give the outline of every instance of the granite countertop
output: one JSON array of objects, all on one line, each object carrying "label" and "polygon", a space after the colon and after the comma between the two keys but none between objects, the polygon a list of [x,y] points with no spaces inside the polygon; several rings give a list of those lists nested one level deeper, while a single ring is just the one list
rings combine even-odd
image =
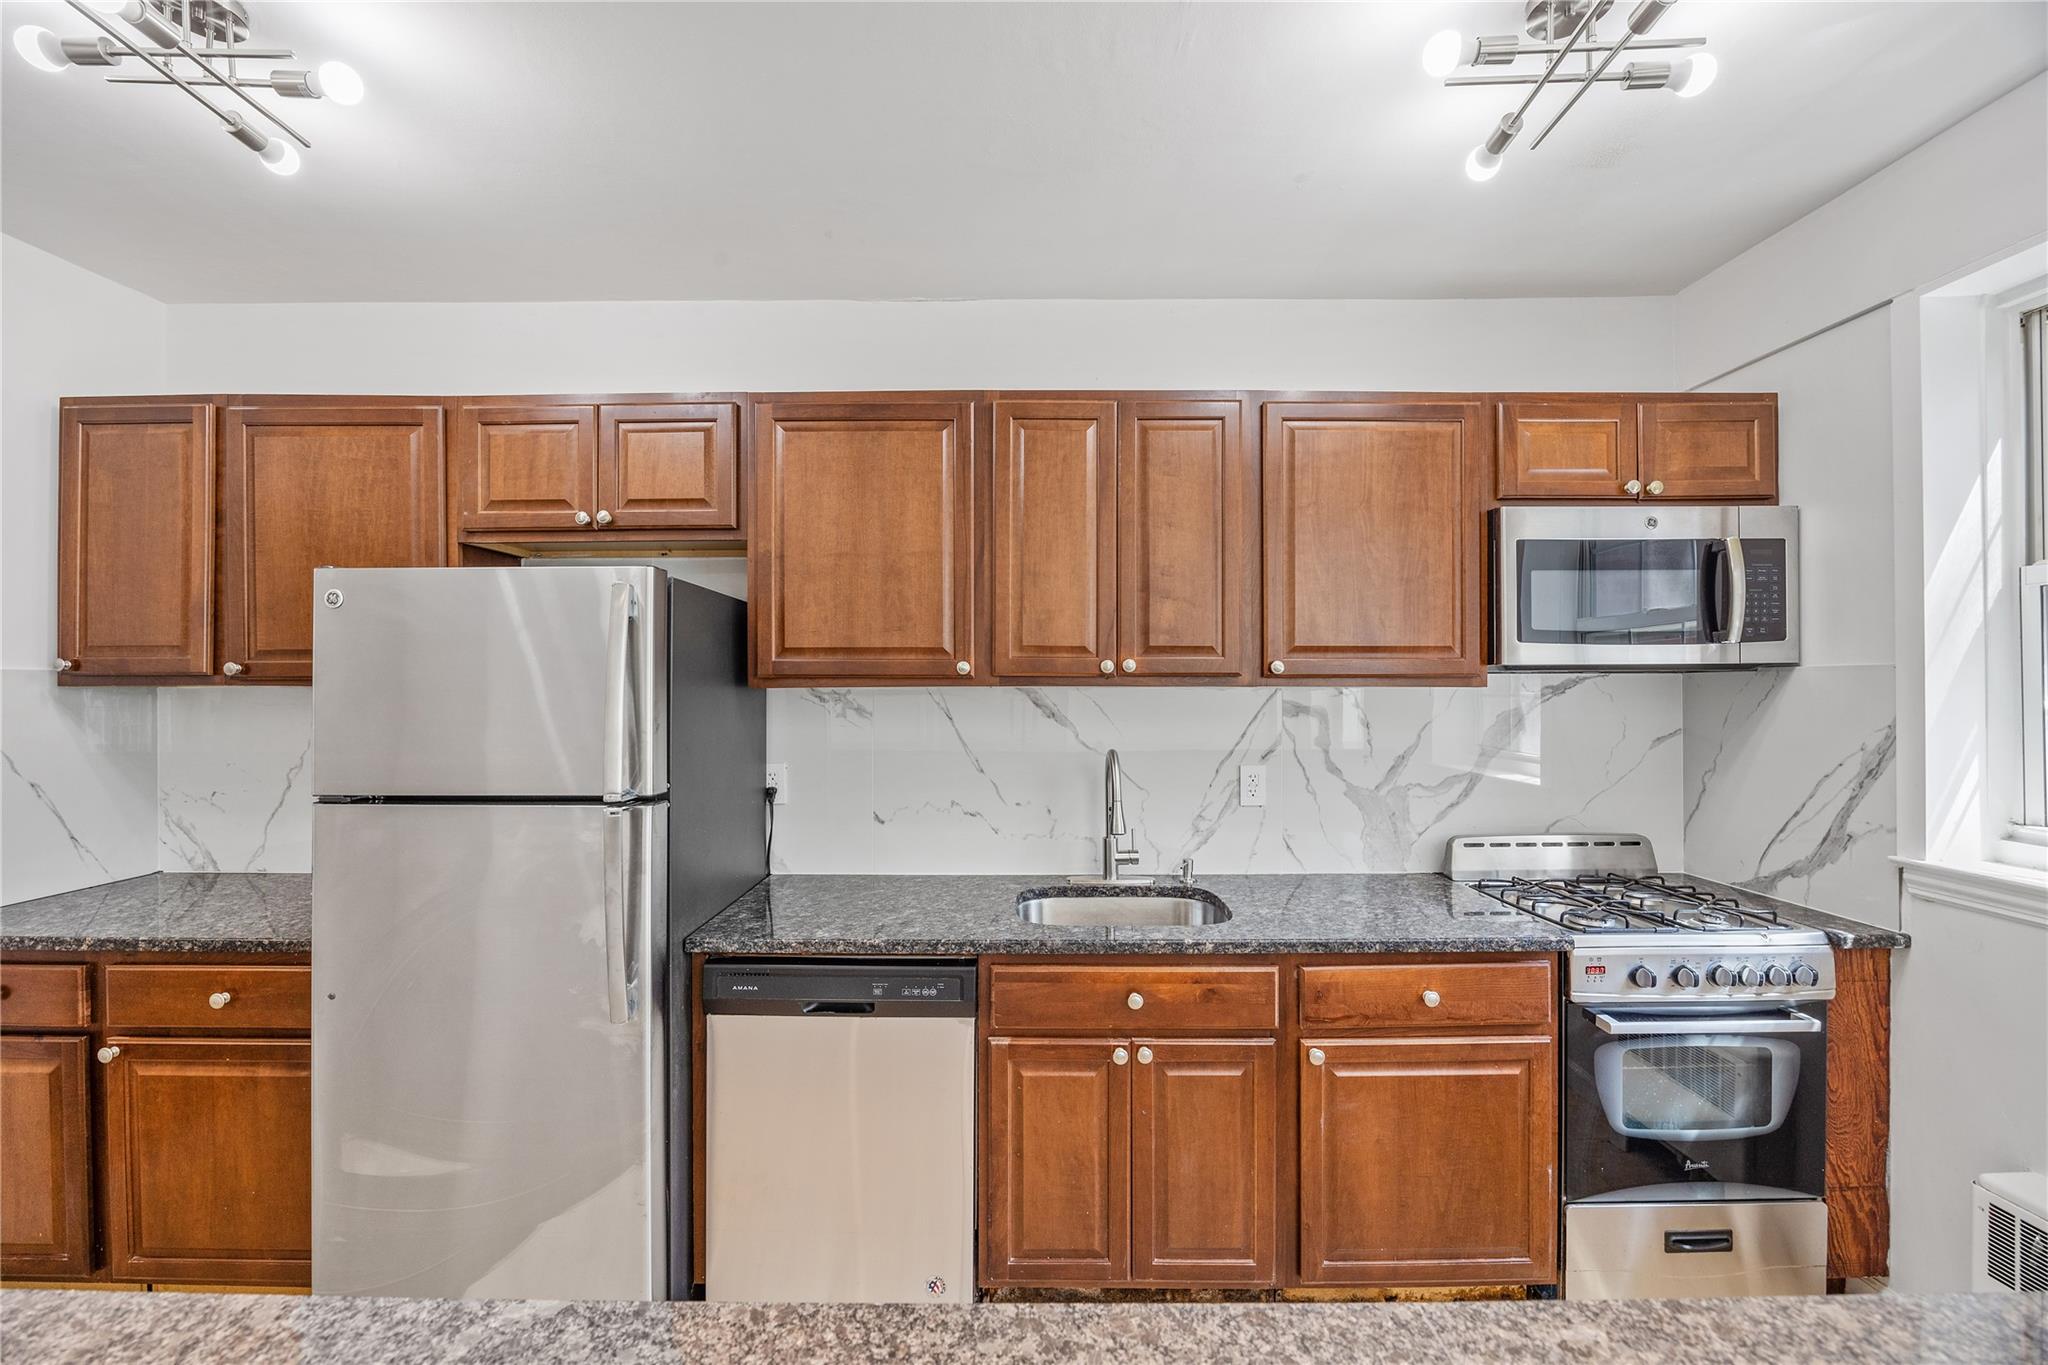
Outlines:
[{"label": "granite countertop", "polygon": [[936,1307],[889,1305],[743,1305],[410,1300],[169,1293],[138,1294],[6,1289],[0,1307],[10,1358],[66,1365],[202,1360],[212,1365],[261,1365],[285,1359],[304,1365],[409,1365],[413,1362],[551,1361],[564,1365],[693,1362],[1020,1360],[1158,1365],[1182,1361],[1393,1362],[1598,1362],[1604,1365],[1746,1365],[1823,1359],[1843,1365],[1982,1365],[1986,1362],[2040,1362],[2048,1345],[2048,1304],[2036,1295],[1873,1295],[1655,1301],[1175,1305],[1121,1304]]},{"label": "granite countertop", "polygon": [[1775,910],[1787,922],[1826,932],[1835,947],[1857,949],[1910,947],[1911,937],[1903,932],[1829,914],[1819,910],[1688,872],[1665,873],[1667,880],[1692,884]]},{"label": "granite countertop", "polygon": [[292,874],[157,873],[0,907],[0,952],[57,951],[137,951],[300,954],[311,951],[311,875]]}]

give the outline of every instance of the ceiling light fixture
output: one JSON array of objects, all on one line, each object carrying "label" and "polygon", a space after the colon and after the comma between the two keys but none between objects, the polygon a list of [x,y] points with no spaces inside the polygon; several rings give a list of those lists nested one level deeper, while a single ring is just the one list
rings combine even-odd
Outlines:
[{"label": "ceiling light fixture", "polygon": [[[297,99],[326,99],[342,106],[359,104],[365,92],[361,76],[344,62],[327,61],[310,70],[282,66],[259,80],[241,75],[239,63],[291,61],[293,50],[251,45],[248,7],[241,0],[65,0],[69,8],[100,30],[103,37],[64,39],[37,25],[22,26],[12,38],[18,55],[41,71],[60,72],[68,66],[115,66],[132,55],[152,74],[108,77],[109,83],[175,86],[211,112],[231,136],[257,153],[266,168],[283,177],[296,173],[301,166],[300,148],[311,149],[310,141],[252,94],[254,90]],[[284,136],[278,137],[255,128],[242,112],[224,108],[214,91],[230,95]]]},{"label": "ceiling light fixture", "polygon": [[[1570,96],[1530,142],[1530,150],[1538,149],[1589,88],[1597,84],[1615,84],[1626,90],[1667,89],[1683,98],[1693,98],[1713,84],[1719,66],[1711,54],[1699,51],[1670,62],[1631,63],[1612,76],[1607,71],[1625,49],[1637,52],[1694,48],[1704,45],[1704,38],[1651,39],[1645,36],[1676,0],[1641,0],[1630,13],[1624,30],[1613,42],[1601,42],[1594,25],[1612,9],[1615,0],[1524,0],[1524,28],[1528,38],[1511,35],[1466,38],[1455,30],[1443,30],[1426,41],[1421,58],[1425,72],[1449,86],[1530,86],[1526,96],[1465,159],[1466,174],[1475,181],[1489,180],[1498,172],[1505,150],[1521,132],[1525,116],[1545,87],[1573,87]],[[1458,67],[1511,67],[1521,57],[1542,57],[1542,69],[1454,75]],[[1565,69],[1575,55],[1580,60],[1576,70]]]}]

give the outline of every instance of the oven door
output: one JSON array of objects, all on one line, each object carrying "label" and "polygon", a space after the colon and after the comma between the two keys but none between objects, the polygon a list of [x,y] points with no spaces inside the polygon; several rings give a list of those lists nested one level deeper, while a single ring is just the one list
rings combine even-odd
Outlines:
[{"label": "oven door", "polygon": [[1565,1194],[1567,1201],[1658,1202],[1819,1198],[1823,1193],[1826,1106],[1825,1004],[1803,1004],[1798,1008],[1750,1008],[1738,1013],[1703,1011],[1635,1011],[1571,1005],[1567,1031]]}]

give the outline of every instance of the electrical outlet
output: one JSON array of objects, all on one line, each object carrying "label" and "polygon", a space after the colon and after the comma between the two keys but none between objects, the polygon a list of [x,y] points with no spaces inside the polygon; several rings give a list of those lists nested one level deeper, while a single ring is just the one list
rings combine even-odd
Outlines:
[{"label": "electrical outlet", "polygon": [[1266,803],[1266,768],[1262,765],[1241,765],[1239,771],[1239,798],[1241,807],[1263,807]]},{"label": "electrical outlet", "polygon": [[766,781],[765,785],[776,789],[774,804],[779,806],[790,804],[790,790],[789,765],[784,762],[766,765]]}]

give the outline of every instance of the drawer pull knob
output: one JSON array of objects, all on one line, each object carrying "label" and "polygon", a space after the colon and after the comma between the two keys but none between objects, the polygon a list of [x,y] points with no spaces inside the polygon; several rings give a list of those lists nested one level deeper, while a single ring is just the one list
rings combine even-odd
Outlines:
[{"label": "drawer pull knob", "polygon": [[1121,1066],[1127,1063],[1129,1054],[1126,1048],[1120,1046],[1114,1049],[1112,1057],[1115,1064]]},{"label": "drawer pull knob", "polygon": [[1308,1061],[1315,1066],[1323,1066],[1326,1060],[1326,1055],[1323,1049],[1313,1047],[1308,1050]]},{"label": "drawer pull knob", "polygon": [[98,1060],[104,1064],[113,1062],[120,1054],[121,1049],[117,1046],[111,1045],[101,1047],[96,1054]]},{"label": "drawer pull knob", "polygon": [[208,1005],[215,1010],[223,1009],[231,1000],[231,994],[226,991],[219,991],[211,994],[208,998]]},{"label": "drawer pull knob", "polygon": [[970,662],[966,660],[958,660],[955,665],[956,674],[963,676],[967,676],[971,674],[972,670],[972,666]]},{"label": "drawer pull knob", "polygon": [[1425,989],[1421,995],[1422,1004],[1429,1008],[1437,1008],[1441,1002],[1441,995],[1435,989]]},{"label": "drawer pull knob", "polygon": [[1135,1010],[1141,1009],[1144,1003],[1143,995],[1134,991],[1129,994],[1127,998],[1127,1004],[1130,1009]]},{"label": "drawer pull knob", "polygon": [[1130,674],[1136,672],[1137,664],[1133,658],[1125,658],[1122,662],[1123,673]]},{"label": "drawer pull knob", "polygon": [[1152,1049],[1148,1046],[1141,1046],[1138,1050],[1137,1054],[1138,1060],[1141,1064],[1148,1064],[1152,1062],[1154,1055]]}]

